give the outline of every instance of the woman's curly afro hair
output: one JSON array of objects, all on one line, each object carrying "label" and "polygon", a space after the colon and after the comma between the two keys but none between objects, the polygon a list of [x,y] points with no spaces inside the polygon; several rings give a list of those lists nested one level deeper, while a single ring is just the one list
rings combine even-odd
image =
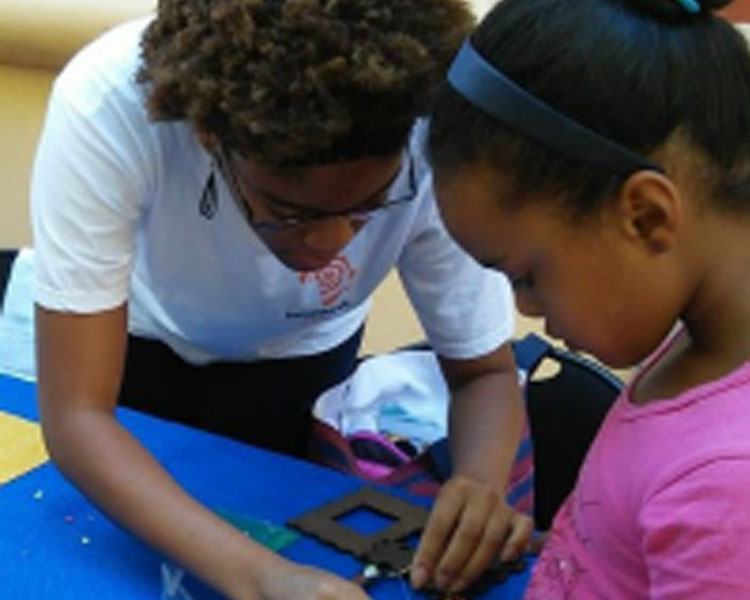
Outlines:
[{"label": "woman's curly afro hair", "polygon": [[464,0],[160,0],[157,18],[147,27],[142,40],[142,64],[137,80],[147,86],[147,107],[153,120],[186,120],[199,132],[212,134],[226,147],[252,159],[279,166],[312,165],[393,153],[402,146],[416,117],[428,112],[434,92],[458,46],[473,24],[473,15]]}]

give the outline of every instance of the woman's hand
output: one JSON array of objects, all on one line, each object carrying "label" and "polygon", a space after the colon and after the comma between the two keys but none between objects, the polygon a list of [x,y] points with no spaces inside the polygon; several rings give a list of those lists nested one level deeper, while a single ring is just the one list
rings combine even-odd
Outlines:
[{"label": "woman's hand", "polygon": [[485,571],[499,555],[502,560],[510,560],[519,556],[526,547],[533,529],[533,520],[509,507],[500,491],[481,481],[458,475],[446,482],[441,489],[418,547],[411,569],[411,584],[418,589],[431,580],[438,589],[456,592],[467,587]]},{"label": "woman's hand", "polygon": [[299,565],[284,561],[282,565],[267,571],[261,576],[260,585],[260,600],[369,600],[369,597],[360,586],[330,573],[315,568]]}]

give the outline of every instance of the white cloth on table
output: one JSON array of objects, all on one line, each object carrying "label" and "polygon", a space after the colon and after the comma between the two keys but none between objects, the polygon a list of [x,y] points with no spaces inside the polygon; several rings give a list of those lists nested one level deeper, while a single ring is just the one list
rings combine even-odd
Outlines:
[{"label": "white cloth on table", "polygon": [[33,251],[29,248],[22,248],[13,262],[4,297],[0,317],[0,372],[24,378],[35,379],[36,372],[34,350],[34,325],[33,278],[34,274]]},{"label": "white cloth on table", "polygon": [[405,350],[368,358],[363,361],[348,379],[323,393],[315,404],[314,415],[346,436],[356,432],[367,431],[393,435],[409,439],[416,447],[422,448],[447,435],[447,414],[450,395],[434,352],[422,350]]}]

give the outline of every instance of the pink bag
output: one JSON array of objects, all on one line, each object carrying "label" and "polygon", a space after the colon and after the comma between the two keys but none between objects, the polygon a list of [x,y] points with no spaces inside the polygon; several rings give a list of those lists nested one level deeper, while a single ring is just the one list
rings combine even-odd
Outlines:
[{"label": "pink bag", "polygon": [[[441,485],[450,475],[451,470],[448,440],[444,438],[432,444],[419,454],[412,456],[393,441],[381,434],[373,432],[358,432],[346,437],[323,421],[313,419],[309,459],[334,469],[358,476],[365,481],[398,488],[415,495],[435,497]],[[508,503],[520,512],[532,514],[533,508],[534,471],[532,445],[527,426],[511,474],[508,490]]]}]

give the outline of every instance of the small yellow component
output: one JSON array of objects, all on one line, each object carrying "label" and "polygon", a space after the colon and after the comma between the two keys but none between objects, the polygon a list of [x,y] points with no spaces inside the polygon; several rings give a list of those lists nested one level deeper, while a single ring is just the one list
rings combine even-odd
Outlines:
[{"label": "small yellow component", "polygon": [[6,483],[26,473],[49,460],[42,436],[40,424],[0,411],[0,484]]}]

